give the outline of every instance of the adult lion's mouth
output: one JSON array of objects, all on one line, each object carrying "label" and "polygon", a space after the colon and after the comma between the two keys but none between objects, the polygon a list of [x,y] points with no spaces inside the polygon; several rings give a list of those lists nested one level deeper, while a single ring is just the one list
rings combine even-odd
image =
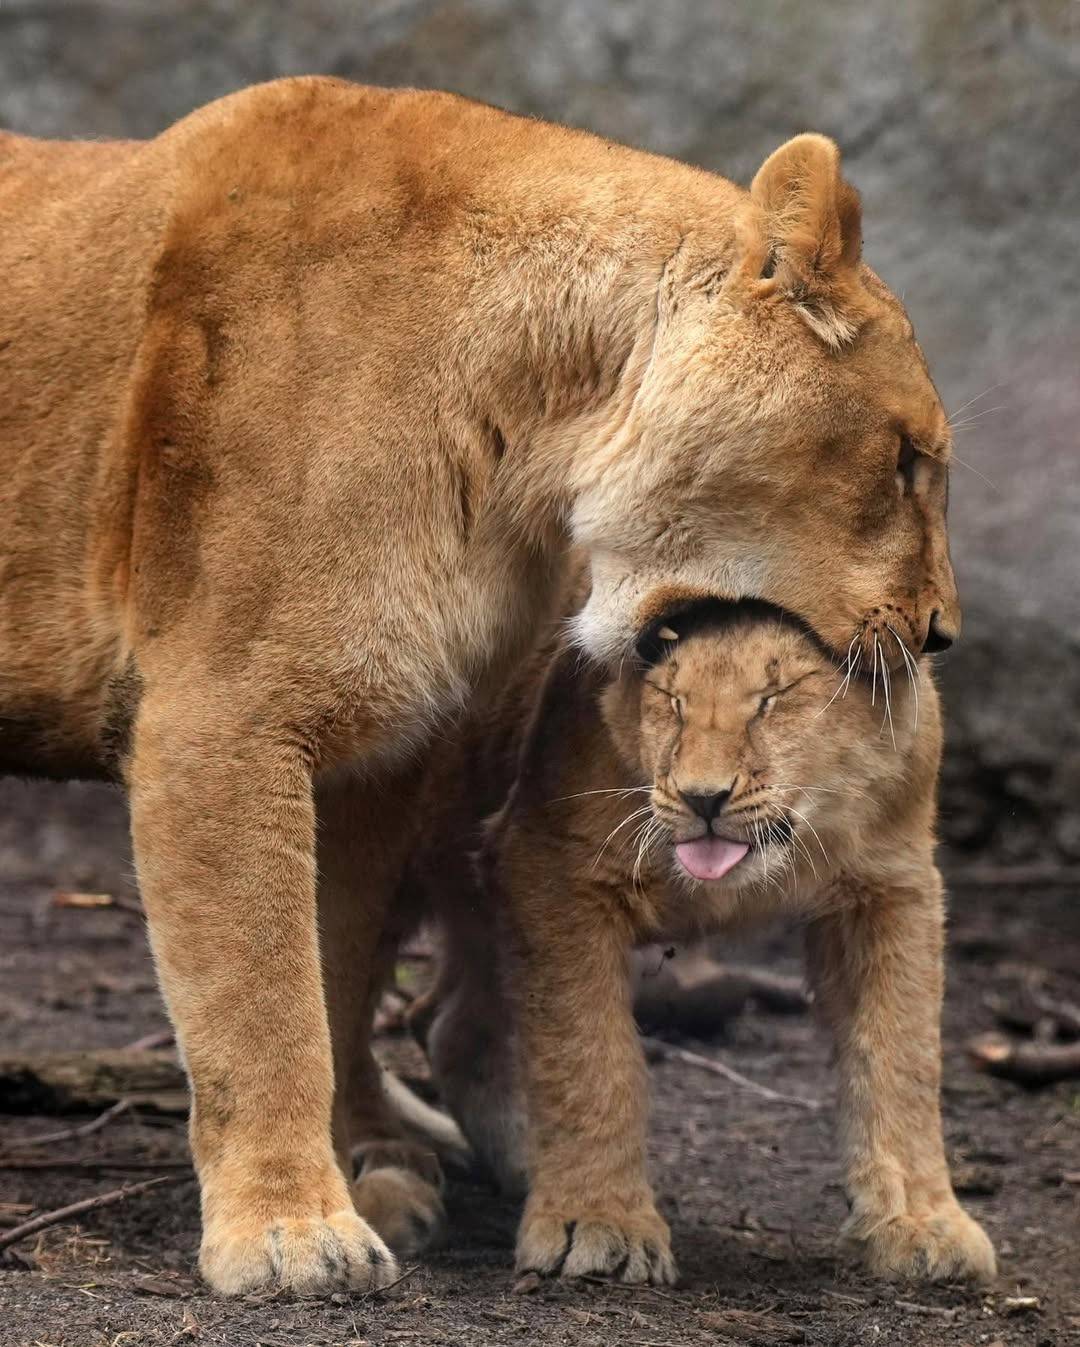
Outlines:
[{"label": "adult lion's mouth", "polygon": [[744,860],[750,850],[749,843],[709,834],[692,840],[678,843],[675,848],[676,857],[683,868],[691,877],[700,881],[716,880],[721,878]]}]

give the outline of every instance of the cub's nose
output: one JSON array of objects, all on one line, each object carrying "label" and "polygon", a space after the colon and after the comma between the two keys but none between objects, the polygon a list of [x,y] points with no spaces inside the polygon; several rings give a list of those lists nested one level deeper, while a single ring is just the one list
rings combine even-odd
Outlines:
[{"label": "cub's nose", "polygon": [[957,630],[944,617],[939,610],[935,610],[931,615],[926,638],[923,645],[923,653],[931,654],[938,653],[948,650],[954,642],[957,636]]},{"label": "cub's nose", "polygon": [[681,798],[691,810],[706,822],[710,822],[720,813],[731,794],[731,789],[725,789],[711,793],[694,791],[680,791]]}]

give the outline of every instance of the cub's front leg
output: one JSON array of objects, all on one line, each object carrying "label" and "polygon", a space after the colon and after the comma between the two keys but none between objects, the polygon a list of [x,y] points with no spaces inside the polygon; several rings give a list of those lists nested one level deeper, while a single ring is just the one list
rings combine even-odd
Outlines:
[{"label": "cub's front leg", "polygon": [[656,1208],[646,1172],[647,1075],[632,1012],[628,958],[631,936],[615,891],[573,873],[551,840],[519,835],[509,837],[498,881],[509,896],[516,924],[520,965],[520,1026],[528,1111],[530,1189],[517,1242],[517,1268],[566,1277],[604,1274],[627,1282],[671,1284],[676,1276],[668,1228]]},{"label": "cub's front leg", "polygon": [[835,1035],[839,1076],[838,1120],[850,1213],[842,1234],[860,1247],[871,1270],[880,1275],[941,1279],[964,1276],[987,1280],[996,1274],[995,1254],[986,1233],[962,1209],[953,1193],[944,1149],[940,1111],[940,1019],[943,989],[943,908],[941,879],[930,863],[920,885],[889,888],[842,881],[834,894],[837,909],[813,922],[808,933],[811,974],[823,1012]]}]

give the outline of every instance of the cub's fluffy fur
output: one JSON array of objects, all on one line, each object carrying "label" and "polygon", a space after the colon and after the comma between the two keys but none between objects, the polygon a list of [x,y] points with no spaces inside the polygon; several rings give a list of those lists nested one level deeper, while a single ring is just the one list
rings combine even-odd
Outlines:
[{"label": "cub's fluffy fur", "polygon": [[[594,656],[615,661],[653,612],[686,593],[753,592],[805,613],[837,650],[869,648],[884,611],[913,647],[958,623],[943,522],[947,423],[901,305],[859,260],[859,209],[830,140],[799,136],[763,164],[749,193],[705,172],[445,94],[367,89],[336,80],[296,79],[253,88],[201,109],[147,143],[53,143],[0,135],[0,770],[111,777],[129,789],[137,866],[157,967],[193,1085],[192,1145],[203,1197],[202,1271],[217,1290],[245,1293],[280,1283],[306,1293],[384,1284],[396,1271],[378,1231],[429,1230],[438,1220],[437,1170],[408,1147],[385,1102],[366,1039],[391,897],[414,842],[420,752],[483,687],[503,678],[543,612],[571,536],[590,554],[594,582],[578,635]],[[893,484],[905,444],[920,458],[903,494]],[[349,1154],[357,1146],[365,1164],[354,1189]]]},{"label": "cub's fluffy fur", "polygon": [[[573,650],[551,653],[504,710],[512,723],[528,726],[514,784],[482,840],[479,891],[450,887],[435,876],[434,859],[476,839],[434,832],[429,884],[445,925],[448,961],[425,1014],[431,1055],[441,1087],[477,1149],[503,1182],[515,1187],[528,1160],[528,1198],[518,1240],[518,1267],[565,1275],[608,1274],[660,1284],[675,1278],[668,1228],[656,1209],[645,1171],[646,1079],[632,1014],[630,953],[639,944],[745,927],[783,911],[806,918],[810,972],[820,1011],[835,1035],[839,1081],[839,1131],[850,1214],[843,1231],[878,1273],[936,1277],[994,1274],[992,1245],[953,1196],[943,1148],[939,1102],[943,903],[934,854],[935,794],[941,739],[938,699],[927,668],[895,680],[862,670],[851,678],[801,625],[762,606],[708,604],[686,610],[642,642],[650,664],[611,676],[581,667]],[[723,877],[701,880],[688,873],[731,865]]]}]

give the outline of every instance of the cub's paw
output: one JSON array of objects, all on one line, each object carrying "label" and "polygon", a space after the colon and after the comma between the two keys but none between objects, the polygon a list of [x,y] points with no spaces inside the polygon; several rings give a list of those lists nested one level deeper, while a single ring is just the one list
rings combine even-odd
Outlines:
[{"label": "cub's paw", "polygon": [[397,1255],[410,1257],[437,1241],[443,1230],[445,1222],[445,1212],[439,1189],[411,1168],[389,1166],[366,1171],[354,1183],[352,1191],[355,1207]]},{"label": "cub's paw", "polygon": [[931,1280],[969,1279],[988,1283],[996,1276],[996,1258],[992,1244],[982,1228],[955,1202],[917,1216],[908,1215],[884,1216],[856,1208],[842,1230],[842,1238],[859,1249],[868,1268],[875,1276]]},{"label": "cub's paw", "polygon": [[208,1229],[203,1239],[199,1263],[202,1276],[214,1290],[224,1294],[239,1294],[283,1288],[307,1297],[345,1290],[374,1291],[392,1282],[398,1274],[394,1257],[377,1233],[351,1209],[343,1209],[319,1218],[284,1218],[263,1223],[235,1223]]},{"label": "cub's paw", "polygon": [[609,1215],[602,1212],[558,1213],[548,1209],[526,1211],[518,1234],[516,1264],[518,1271],[567,1278],[602,1276],[629,1283],[673,1286],[678,1276],[671,1250],[669,1228],[651,1204],[627,1213]]}]

